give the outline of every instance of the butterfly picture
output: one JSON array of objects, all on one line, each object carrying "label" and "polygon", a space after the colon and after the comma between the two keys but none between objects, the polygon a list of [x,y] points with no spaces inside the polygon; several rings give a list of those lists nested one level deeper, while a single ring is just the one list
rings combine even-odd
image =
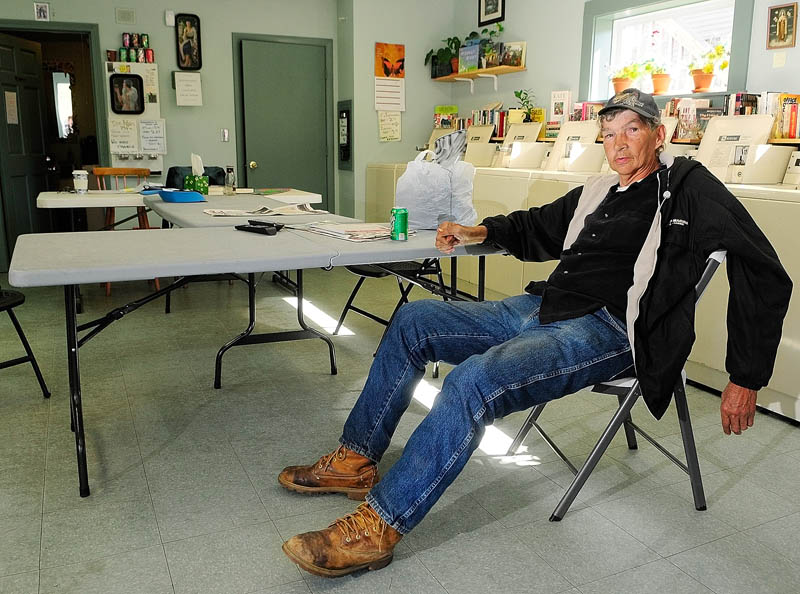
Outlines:
[{"label": "butterfly picture", "polygon": [[374,76],[380,78],[405,78],[405,44],[394,44],[377,42],[375,45],[375,57]]},{"label": "butterfly picture", "polygon": [[383,56],[382,60],[384,75],[387,77],[398,77],[402,78],[404,74],[404,64],[405,58],[401,58],[395,62],[391,62],[390,60]]}]

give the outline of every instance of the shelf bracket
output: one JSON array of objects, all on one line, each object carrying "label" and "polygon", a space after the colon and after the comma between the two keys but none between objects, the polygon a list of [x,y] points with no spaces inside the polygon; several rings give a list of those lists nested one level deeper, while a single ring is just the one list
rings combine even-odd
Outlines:
[{"label": "shelf bracket", "polygon": [[474,94],[474,80],[470,78],[458,77],[457,77],[452,80],[454,80],[464,82],[468,82],[470,85],[470,94]]},{"label": "shelf bracket", "polygon": [[493,79],[494,92],[495,91],[496,93],[498,89],[497,82],[497,75],[493,74],[488,74],[478,73],[477,76],[483,78],[489,78]]}]

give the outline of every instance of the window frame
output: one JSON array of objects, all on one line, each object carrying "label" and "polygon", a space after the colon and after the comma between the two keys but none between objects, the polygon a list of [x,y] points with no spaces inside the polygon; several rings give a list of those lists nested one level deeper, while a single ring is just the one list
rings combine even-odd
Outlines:
[{"label": "window frame", "polygon": [[[607,97],[590,97],[593,57],[596,47],[605,46],[610,59],[611,37],[614,16],[621,16],[624,11],[631,11],[626,16],[646,13],[666,5],[677,6],[696,3],[703,0],[652,0],[648,1],[636,0],[592,0],[584,4],[583,29],[581,51],[581,61],[578,98],[589,100],[605,100]],[[735,0],[734,17],[730,53],[730,66],[727,92],[734,92],[746,90],[754,0]],[[697,94],[668,94],[661,97],[685,96],[707,96],[723,94],[723,92]]]}]

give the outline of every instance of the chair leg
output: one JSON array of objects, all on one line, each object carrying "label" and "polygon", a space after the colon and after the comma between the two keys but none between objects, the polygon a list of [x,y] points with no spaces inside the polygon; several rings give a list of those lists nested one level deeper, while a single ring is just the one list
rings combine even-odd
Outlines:
[{"label": "chair leg", "polygon": [[[625,433],[628,446],[629,449],[634,450],[638,449],[635,430],[633,428],[630,424],[632,421],[630,414],[629,413],[625,419],[623,426]],[[619,405],[621,406],[624,400],[625,396],[620,394],[618,398]]]},{"label": "chair leg", "polygon": [[365,281],[365,277],[361,276],[358,280],[346,303],[345,307],[343,309],[334,331],[332,335],[337,335],[356,296],[360,288]]},{"label": "chair leg", "polygon": [[689,413],[686,395],[682,380],[679,379],[674,390],[674,395],[679,422],[690,479],[695,507],[699,511],[703,511],[707,509],[702,480],[692,428]]},{"label": "chair leg", "polygon": [[518,432],[513,441],[506,454],[508,456],[516,455],[517,451],[524,441],[533,426],[543,411],[545,404],[540,404],[533,407],[526,420]]},{"label": "chair leg", "polygon": [[432,372],[432,378],[434,378],[435,379],[439,377],[439,361],[435,361],[434,364]]},{"label": "chair leg", "polygon": [[39,383],[44,398],[49,398],[51,394],[47,387],[44,379],[32,350],[16,317],[12,310],[10,308],[7,312],[16,330]]},{"label": "chair leg", "polygon": [[640,383],[636,382],[627,395],[614,415],[595,446],[578,472],[564,495],[557,505],[549,521],[560,521],[566,513],[577,495],[596,466],[616,433],[630,414],[631,409],[640,395]]}]

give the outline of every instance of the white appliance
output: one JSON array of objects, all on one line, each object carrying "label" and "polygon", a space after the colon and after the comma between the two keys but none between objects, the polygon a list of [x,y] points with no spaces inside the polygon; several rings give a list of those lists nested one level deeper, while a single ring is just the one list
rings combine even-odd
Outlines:
[{"label": "white appliance", "polygon": [[490,143],[491,138],[494,133],[494,125],[486,126],[469,126],[467,133],[467,146],[464,161],[471,163],[476,167],[488,167],[492,165],[495,156],[497,152],[497,145]]},{"label": "white appliance", "polygon": [[605,154],[604,147],[596,142],[599,134],[599,122],[594,120],[564,122],[561,127],[558,136],[547,160],[544,169],[551,171],[591,172],[600,172]]}]

